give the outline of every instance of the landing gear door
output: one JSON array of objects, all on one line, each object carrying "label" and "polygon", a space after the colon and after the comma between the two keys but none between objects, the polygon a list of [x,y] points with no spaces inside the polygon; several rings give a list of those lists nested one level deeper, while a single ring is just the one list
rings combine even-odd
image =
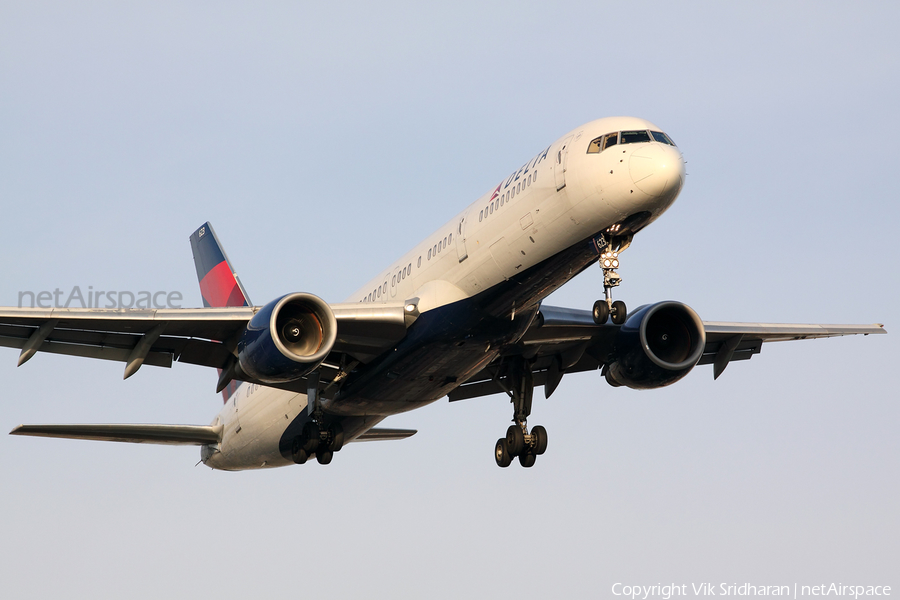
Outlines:
[{"label": "landing gear door", "polygon": [[456,234],[456,247],[458,255],[458,261],[462,262],[467,259],[466,238],[466,221],[468,212],[461,217],[458,223]]},{"label": "landing gear door", "polygon": [[565,175],[569,145],[573,136],[568,136],[561,144],[554,158],[554,174],[557,192],[566,187]]}]

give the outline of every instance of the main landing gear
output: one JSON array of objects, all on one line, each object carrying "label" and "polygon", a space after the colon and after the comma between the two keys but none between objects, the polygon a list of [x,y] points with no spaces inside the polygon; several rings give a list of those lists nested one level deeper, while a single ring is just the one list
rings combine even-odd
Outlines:
[{"label": "main landing gear", "polygon": [[616,270],[619,266],[619,255],[631,242],[631,235],[624,238],[612,238],[609,242],[602,234],[594,241],[601,251],[599,262],[604,278],[604,300],[598,300],[593,304],[592,317],[594,322],[599,325],[605,324],[610,317],[613,323],[620,325],[626,321],[627,315],[627,309],[625,304],[622,300],[612,301],[612,288],[619,286],[622,280]]},{"label": "main landing gear", "polygon": [[292,457],[294,462],[298,464],[304,464],[313,453],[317,461],[323,465],[331,463],[334,453],[342,448],[344,440],[344,434],[343,429],[339,423],[335,423],[326,428],[316,421],[308,421],[304,426],[300,435],[294,438],[292,445]]},{"label": "main landing gear", "polygon": [[292,444],[292,459],[297,464],[305,464],[312,454],[315,454],[317,462],[324,465],[328,464],[332,461],[334,453],[339,451],[342,447],[344,442],[344,432],[342,426],[336,422],[327,427],[324,423],[324,412],[321,407],[319,396],[319,375],[317,371],[307,375],[308,388],[307,401],[310,420],[305,423],[300,435],[294,438]]},{"label": "main landing gear", "polygon": [[546,429],[541,426],[536,426],[529,432],[527,425],[527,419],[531,411],[533,392],[533,375],[527,362],[522,358],[514,363],[509,375],[509,380],[512,384],[512,389],[507,391],[514,406],[514,419],[515,424],[510,426],[505,437],[498,440],[495,446],[495,459],[499,467],[508,467],[512,462],[513,458],[518,457],[520,464],[527,468],[535,465],[536,457],[546,451],[548,438]]}]

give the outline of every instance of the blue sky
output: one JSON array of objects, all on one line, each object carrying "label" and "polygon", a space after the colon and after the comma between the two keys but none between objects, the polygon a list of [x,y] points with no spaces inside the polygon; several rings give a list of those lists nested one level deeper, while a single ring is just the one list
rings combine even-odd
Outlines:
[{"label": "blue sky", "polygon": [[[678,202],[623,254],[621,297],[632,306],[667,298],[685,301],[706,320],[885,323],[891,335],[769,345],[751,361],[732,365],[717,382],[704,366],[673,387],[645,392],[610,388],[596,373],[567,376],[550,401],[538,391],[531,423],[548,427],[550,448],[532,470],[496,468],[491,447],[507,426],[511,409],[503,397],[433,405],[386,422],[421,432],[405,442],[349,445],[331,464],[229,475],[198,467],[196,449],[0,437],[0,579],[11,597],[166,597],[359,594],[377,598],[450,598],[507,594],[512,586],[546,596],[608,597],[611,584],[738,582],[773,584],[835,582],[898,586],[900,421],[895,382],[898,279],[896,161],[899,46],[894,26],[900,11],[890,3],[489,3],[430,6],[414,3],[57,3],[0,4],[0,200],[5,228],[0,247],[0,305],[16,305],[18,291],[81,288],[181,291],[187,307],[201,304],[187,236],[206,220],[212,221],[253,301],[260,304],[286,292],[307,291],[337,302],[564,132],[597,117],[625,114],[648,118],[669,133],[686,155],[688,178]],[[220,407],[214,373],[186,365],[145,369],[123,382],[121,365],[41,355],[17,370],[15,350],[0,359],[0,426],[48,422],[209,422]],[[587,271],[547,301],[585,309],[603,292],[600,269]]]}]

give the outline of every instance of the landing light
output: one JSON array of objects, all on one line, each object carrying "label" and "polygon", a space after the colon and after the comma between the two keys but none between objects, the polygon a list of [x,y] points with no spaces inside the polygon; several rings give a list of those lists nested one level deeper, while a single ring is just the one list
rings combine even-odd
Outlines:
[{"label": "landing light", "polygon": [[605,252],[601,254],[601,258],[603,267],[608,269],[612,268],[613,269],[618,268],[619,262],[617,258],[618,254],[619,253],[611,251],[609,252]]},{"label": "landing light", "polygon": [[420,300],[417,296],[406,300],[404,304],[404,312],[408,315],[413,317],[417,317],[419,313],[418,308],[418,304]]}]

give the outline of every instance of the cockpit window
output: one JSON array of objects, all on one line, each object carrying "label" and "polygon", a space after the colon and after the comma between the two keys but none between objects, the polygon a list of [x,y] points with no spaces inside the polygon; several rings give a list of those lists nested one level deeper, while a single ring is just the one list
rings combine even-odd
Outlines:
[{"label": "cockpit window", "polygon": [[674,142],[664,133],[655,131],[650,131],[651,134],[655,141],[666,144],[670,145],[675,146]]},{"label": "cockpit window", "polygon": [[596,138],[590,142],[587,153],[591,154],[595,153],[599,153],[608,148],[617,144],[626,144],[647,142],[654,141],[668,145],[675,146],[675,144],[665,133],[657,131],[637,130],[626,131],[610,133]]},{"label": "cockpit window", "polygon": [[618,139],[618,132],[610,133],[592,140],[588,148],[587,153],[598,153],[617,143]]},{"label": "cockpit window", "polygon": [[617,131],[616,133],[611,133],[604,136],[602,148],[605,149],[617,144],[619,135]]},{"label": "cockpit window", "polygon": [[644,130],[640,130],[638,131],[625,131],[621,132],[621,143],[623,144],[647,142],[651,141],[648,131]]}]

